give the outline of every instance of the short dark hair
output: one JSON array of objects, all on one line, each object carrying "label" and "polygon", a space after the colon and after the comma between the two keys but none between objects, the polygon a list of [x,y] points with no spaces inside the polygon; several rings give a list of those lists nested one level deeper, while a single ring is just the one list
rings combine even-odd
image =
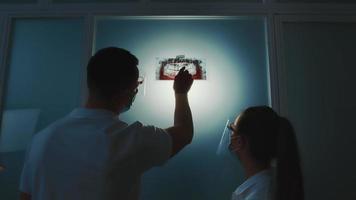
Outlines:
[{"label": "short dark hair", "polygon": [[138,61],[137,57],[132,54],[128,51],[124,49],[115,47],[109,47],[98,50],[96,54],[91,57],[87,66],[87,81],[88,87],[90,94],[95,95],[98,97],[105,99],[110,99],[115,95],[127,89],[133,84],[137,81],[139,74],[138,67],[137,69]]}]

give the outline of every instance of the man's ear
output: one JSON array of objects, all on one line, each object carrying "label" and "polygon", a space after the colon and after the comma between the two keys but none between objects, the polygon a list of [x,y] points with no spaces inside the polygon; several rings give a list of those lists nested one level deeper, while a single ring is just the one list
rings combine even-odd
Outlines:
[{"label": "man's ear", "polygon": [[125,91],[123,91],[123,92],[115,94],[113,98],[115,103],[119,102],[123,104],[127,104],[127,103],[129,100],[129,92]]},{"label": "man's ear", "polygon": [[129,97],[127,95],[117,94],[118,95],[114,95],[111,100],[111,104],[118,109],[121,110],[121,108],[123,108],[129,101]]}]

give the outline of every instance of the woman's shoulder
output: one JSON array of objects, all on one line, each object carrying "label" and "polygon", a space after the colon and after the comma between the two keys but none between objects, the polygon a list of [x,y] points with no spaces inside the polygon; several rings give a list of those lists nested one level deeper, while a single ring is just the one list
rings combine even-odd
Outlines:
[{"label": "woman's shoulder", "polygon": [[273,176],[271,172],[268,170],[261,172],[252,177],[251,177],[244,182],[233,194],[233,196],[232,200],[271,200],[273,188],[272,190],[272,178]]}]

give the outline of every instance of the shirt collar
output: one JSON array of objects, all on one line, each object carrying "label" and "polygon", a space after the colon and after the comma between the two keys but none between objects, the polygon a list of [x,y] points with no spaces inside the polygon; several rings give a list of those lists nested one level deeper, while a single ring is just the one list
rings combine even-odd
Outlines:
[{"label": "shirt collar", "polygon": [[111,111],[103,109],[93,109],[81,107],[82,108],[75,108],[69,115],[70,117],[81,118],[116,118],[117,116],[117,114]]},{"label": "shirt collar", "polygon": [[242,193],[248,189],[252,187],[258,183],[264,181],[268,179],[270,179],[271,175],[271,171],[270,169],[266,169],[261,171],[249,178],[245,181],[236,189],[234,193],[237,195],[241,194]]}]

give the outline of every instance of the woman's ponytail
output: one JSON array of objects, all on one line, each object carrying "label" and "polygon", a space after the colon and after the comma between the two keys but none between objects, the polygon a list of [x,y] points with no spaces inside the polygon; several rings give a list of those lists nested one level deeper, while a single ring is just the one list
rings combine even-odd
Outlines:
[{"label": "woman's ponytail", "polygon": [[289,120],[283,117],[279,117],[279,130],[277,138],[276,161],[277,161],[276,180],[276,187],[275,200],[304,200],[303,180],[299,155],[296,137],[294,130]]},{"label": "woman's ponytail", "polygon": [[258,106],[246,109],[240,116],[237,125],[237,129],[241,135],[245,135],[248,141],[251,155],[255,158],[257,162],[267,166],[276,161],[275,178],[273,181],[273,192],[272,194],[273,200],[304,200],[303,180],[296,136],[293,128],[288,119],[279,116],[272,108],[265,106]]}]

